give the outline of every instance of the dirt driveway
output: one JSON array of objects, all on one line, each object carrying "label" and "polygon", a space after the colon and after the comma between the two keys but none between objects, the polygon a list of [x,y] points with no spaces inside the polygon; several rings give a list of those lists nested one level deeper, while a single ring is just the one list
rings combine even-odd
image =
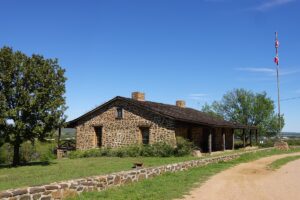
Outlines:
[{"label": "dirt driveway", "polygon": [[300,155],[300,153],[294,153],[292,154],[278,155],[260,159],[249,163],[241,164],[220,173],[212,177],[201,186],[192,190],[189,195],[185,195],[184,199],[189,200],[256,200],[281,200],[285,199],[290,200],[296,200],[300,199],[300,160],[293,161],[283,166],[279,169],[275,171],[267,170],[266,166],[276,160],[287,156]]}]

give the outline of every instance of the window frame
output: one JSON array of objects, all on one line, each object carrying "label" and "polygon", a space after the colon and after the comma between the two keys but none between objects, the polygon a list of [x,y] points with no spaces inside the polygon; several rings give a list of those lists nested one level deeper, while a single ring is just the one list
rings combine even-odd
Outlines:
[{"label": "window frame", "polygon": [[[143,145],[149,145],[150,143],[150,127],[139,127],[140,132],[142,140],[141,141]],[[146,130],[148,134],[147,137],[146,139],[144,132],[145,133],[144,131]]]},{"label": "window frame", "polygon": [[124,119],[124,108],[122,107],[117,107],[116,110],[116,119]]}]

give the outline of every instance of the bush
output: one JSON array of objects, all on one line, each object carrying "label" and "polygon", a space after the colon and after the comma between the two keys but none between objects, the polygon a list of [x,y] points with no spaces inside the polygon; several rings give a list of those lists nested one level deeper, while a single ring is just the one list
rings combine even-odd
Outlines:
[{"label": "bush", "polygon": [[193,143],[181,137],[177,137],[176,139],[177,141],[177,145],[175,153],[176,156],[181,156],[190,155],[195,147]]},{"label": "bush", "polygon": [[170,144],[159,142],[161,143],[156,143],[152,145],[134,145],[126,147],[122,147],[114,149],[107,148],[95,149],[80,151],[74,151],[69,153],[69,158],[74,159],[74,158],[95,157],[107,156],[108,157],[137,157],[141,156],[148,157],[164,157],[179,156],[183,156],[190,155],[193,149],[193,144],[190,142],[182,138],[177,138],[177,147],[173,148]]},{"label": "bush", "polygon": [[80,158],[84,157],[83,156],[84,151],[80,151],[76,150],[78,151],[72,151],[68,153],[68,157],[71,159]]},{"label": "bush", "polygon": [[[21,145],[20,150],[20,157],[21,163],[26,163],[31,162],[42,161],[42,162],[51,160],[56,158],[55,157],[54,150],[56,146],[55,142],[49,141],[51,142],[43,142],[35,141],[34,145],[30,142],[25,142]],[[0,147],[0,164],[7,164],[12,163],[13,157],[13,146],[7,143]]]},{"label": "bush", "polygon": [[175,153],[175,149],[170,145],[166,143],[156,143],[151,146],[150,146],[153,150],[152,149],[153,155],[151,156],[158,157],[169,157],[174,156]]},{"label": "bush", "polygon": [[20,159],[22,163],[26,163],[32,161],[36,161],[36,159],[39,159],[37,158],[41,156],[34,156],[34,155],[36,151],[34,145],[30,142],[25,142],[21,145],[20,150]]},{"label": "bush", "polygon": [[6,143],[7,144],[2,145],[0,148],[0,164],[7,164],[12,162],[12,153],[13,151],[12,146]]},{"label": "bush", "polygon": [[287,139],[289,140],[284,140],[289,144],[287,145],[294,146],[300,146],[300,139]]}]

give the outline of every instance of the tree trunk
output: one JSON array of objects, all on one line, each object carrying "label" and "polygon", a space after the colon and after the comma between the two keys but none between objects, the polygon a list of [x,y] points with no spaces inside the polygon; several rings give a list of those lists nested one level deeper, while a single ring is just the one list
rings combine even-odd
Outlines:
[{"label": "tree trunk", "polygon": [[13,164],[11,165],[16,166],[20,165],[20,147],[21,143],[20,138],[21,137],[17,136],[14,145],[13,143],[14,147],[14,151],[13,160]]}]

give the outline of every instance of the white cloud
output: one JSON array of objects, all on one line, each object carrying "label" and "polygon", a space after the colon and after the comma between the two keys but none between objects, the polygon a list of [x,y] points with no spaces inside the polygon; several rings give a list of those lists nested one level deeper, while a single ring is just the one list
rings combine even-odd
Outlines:
[{"label": "white cloud", "polygon": [[259,68],[247,67],[245,68],[236,68],[236,70],[241,71],[255,72],[268,73],[274,73],[275,71],[275,69],[269,68]]},{"label": "white cloud", "polygon": [[205,100],[208,96],[208,94],[202,93],[192,93],[194,94],[190,94],[189,97],[190,99],[197,100]]},{"label": "white cloud", "polygon": [[264,2],[254,8],[256,10],[261,11],[265,11],[271,9],[271,8],[280,6],[296,1],[294,0],[265,0],[267,1],[262,1]]},{"label": "white cloud", "polygon": [[[275,76],[276,74],[276,69],[274,68],[268,68],[264,67],[260,68],[247,67],[245,68],[235,68],[235,70],[248,72],[253,73],[259,73],[264,74],[270,76]],[[279,72],[280,75],[282,76],[295,74],[300,72],[300,70],[294,70],[280,69]]]}]

